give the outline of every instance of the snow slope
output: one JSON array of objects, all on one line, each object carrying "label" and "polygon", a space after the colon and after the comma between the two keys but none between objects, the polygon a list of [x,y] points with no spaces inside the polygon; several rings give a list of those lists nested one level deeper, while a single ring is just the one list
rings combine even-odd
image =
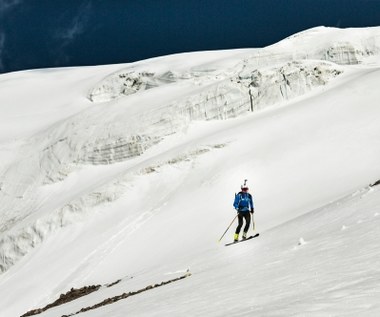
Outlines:
[{"label": "snow slope", "polygon": [[[380,178],[380,113],[378,88],[380,81],[380,28],[348,29],[315,28],[293,36],[267,48],[181,54],[152,59],[131,64],[67,69],[54,69],[13,73],[0,76],[0,269],[0,316],[19,316],[31,309],[44,307],[71,289],[91,285],[105,285],[121,279],[115,286],[105,287],[80,299],[43,312],[40,316],[69,315],[111,297],[190,274],[183,279],[151,289],[106,306],[80,314],[90,316],[179,316],[247,316],[255,313],[261,316],[375,316],[380,313],[378,284],[380,251],[377,247],[380,193],[378,188],[366,186]],[[232,238],[234,224],[221,244],[217,241],[235,215],[232,205],[233,195],[246,177],[255,199],[256,229],[262,234],[255,240],[226,248],[222,244]]]}]

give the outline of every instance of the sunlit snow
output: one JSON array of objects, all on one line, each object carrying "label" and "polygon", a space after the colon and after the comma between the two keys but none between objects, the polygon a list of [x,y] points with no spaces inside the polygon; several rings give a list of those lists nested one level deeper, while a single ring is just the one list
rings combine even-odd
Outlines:
[{"label": "sunlit snow", "polygon": [[[380,179],[380,28],[340,29],[319,27],[301,32],[267,48],[187,53],[156,58],[129,64],[28,71],[2,74],[0,80],[0,317],[15,317],[50,304],[72,289],[97,284],[100,289],[73,301],[48,309],[37,316],[44,317],[69,316],[83,309],[130,292],[130,296],[77,314],[90,317],[159,316],[380,316],[380,186],[370,186]],[[234,196],[246,178],[255,202],[255,231],[260,237],[225,248],[233,238],[235,222],[222,240],[217,242],[237,213],[232,206]]]}]

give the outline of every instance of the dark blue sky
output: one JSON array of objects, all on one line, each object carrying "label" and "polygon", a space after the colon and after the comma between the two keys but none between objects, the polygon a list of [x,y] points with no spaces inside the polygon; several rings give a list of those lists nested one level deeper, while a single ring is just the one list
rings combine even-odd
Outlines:
[{"label": "dark blue sky", "polygon": [[129,62],[173,53],[204,50],[257,47],[263,47],[274,43],[294,33],[316,26],[355,27],[380,26],[380,0],[0,0],[0,73],[18,70],[62,66],[74,66],[107,64]]}]

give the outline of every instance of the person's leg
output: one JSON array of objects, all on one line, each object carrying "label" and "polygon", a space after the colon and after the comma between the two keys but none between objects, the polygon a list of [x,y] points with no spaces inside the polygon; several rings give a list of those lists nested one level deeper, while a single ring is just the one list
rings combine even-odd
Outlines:
[{"label": "person's leg", "polygon": [[247,233],[249,229],[250,225],[251,217],[250,212],[246,212],[248,213],[244,214],[244,218],[246,223],[243,231],[243,239],[247,238]]},{"label": "person's leg", "polygon": [[242,214],[240,213],[238,213],[238,225],[235,231],[234,240],[235,241],[237,241],[239,236],[240,231],[243,225],[243,218],[244,218]]}]

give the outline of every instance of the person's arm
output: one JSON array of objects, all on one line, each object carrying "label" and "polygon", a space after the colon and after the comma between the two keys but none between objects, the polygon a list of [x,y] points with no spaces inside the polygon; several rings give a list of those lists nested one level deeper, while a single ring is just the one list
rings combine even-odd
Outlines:
[{"label": "person's arm", "polygon": [[254,205],[252,195],[250,194],[249,196],[251,209],[250,210],[250,211],[253,215],[254,211]]},{"label": "person's arm", "polygon": [[234,201],[233,206],[237,211],[238,209],[240,200],[240,196],[239,194],[235,194],[235,198]]}]

